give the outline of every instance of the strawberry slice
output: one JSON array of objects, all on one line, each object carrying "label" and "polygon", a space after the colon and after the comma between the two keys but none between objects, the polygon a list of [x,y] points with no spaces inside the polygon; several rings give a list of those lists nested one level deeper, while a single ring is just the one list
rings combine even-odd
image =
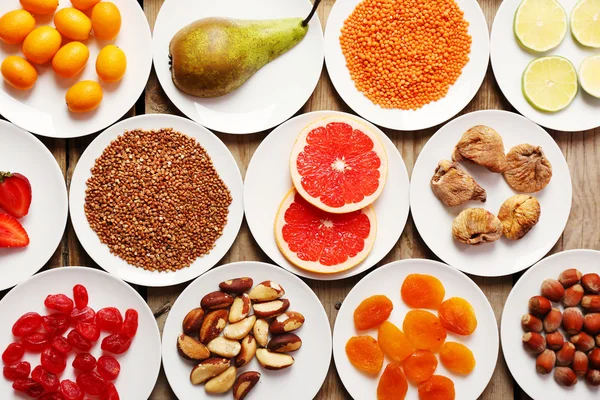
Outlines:
[{"label": "strawberry slice", "polygon": [[30,242],[27,232],[25,230],[18,220],[7,214],[0,214],[0,248],[19,247],[26,247]]},{"label": "strawberry slice", "polygon": [[16,218],[22,218],[28,213],[32,198],[31,186],[29,180],[23,175],[18,173],[0,172],[0,207],[10,215]]}]

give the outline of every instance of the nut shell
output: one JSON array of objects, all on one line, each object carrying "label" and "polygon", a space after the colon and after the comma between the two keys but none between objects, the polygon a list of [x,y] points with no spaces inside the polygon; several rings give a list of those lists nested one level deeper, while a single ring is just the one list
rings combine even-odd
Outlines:
[{"label": "nut shell", "polygon": [[554,372],[554,377],[557,383],[563,386],[569,387],[575,385],[577,382],[577,377],[575,373],[571,368],[565,367],[557,367]]},{"label": "nut shell", "polygon": [[600,276],[596,273],[589,273],[584,275],[583,275],[581,279],[581,283],[584,289],[588,292],[594,294],[598,294],[600,291]]},{"label": "nut shell", "polygon": [[461,205],[471,200],[486,201],[486,192],[474,179],[471,175],[459,167],[458,163],[445,160],[441,160],[436,168],[435,172],[430,182],[432,190],[436,197],[445,205],[451,207]]},{"label": "nut shell", "polygon": [[549,374],[555,366],[556,360],[556,355],[554,351],[546,349],[537,357],[536,362],[536,369],[538,373],[543,374]]},{"label": "nut shell", "polygon": [[595,335],[599,333],[600,333],[600,313],[589,313],[584,316],[584,328],[587,333],[591,335]]},{"label": "nut shell", "polygon": [[452,236],[459,242],[470,245],[477,245],[492,242],[497,240],[502,236],[503,230],[502,222],[494,215],[488,211],[482,208],[467,208],[460,213],[454,220],[452,226]]},{"label": "nut shell", "polygon": [[571,367],[576,374],[576,375],[581,376],[585,375],[586,372],[588,368],[588,358],[586,354],[584,352],[580,351],[576,351]]},{"label": "nut shell", "polygon": [[582,273],[575,268],[571,268],[563,271],[559,276],[558,281],[566,288],[567,288],[579,283],[582,277]]},{"label": "nut shell", "polygon": [[563,317],[561,312],[558,308],[553,308],[544,318],[543,323],[545,332],[550,333],[557,331],[561,325]]},{"label": "nut shell", "polygon": [[563,314],[563,318],[562,325],[566,332],[570,335],[574,335],[578,333],[582,330],[584,322],[584,317],[581,311],[578,307],[569,307],[564,310]]},{"label": "nut shell", "polygon": [[550,182],[552,175],[552,165],[546,157],[541,147],[528,144],[522,144],[512,147],[506,156],[507,167],[504,172],[504,176],[508,184],[514,189],[518,191],[529,193],[540,191]]},{"label": "nut shell", "polygon": [[543,329],[543,323],[541,319],[537,317],[532,314],[528,313],[523,316],[521,320],[522,326],[525,332],[535,332],[540,333]]},{"label": "nut shell", "polygon": [[576,350],[575,346],[569,342],[565,342],[562,348],[556,352],[556,365],[561,366],[569,366],[572,362],[574,358]]},{"label": "nut shell", "polygon": [[[518,240],[525,236],[538,222],[540,217],[541,211],[540,205],[537,199],[533,196],[522,194],[517,194],[507,199],[502,205],[499,211],[498,218],[502,223],[503,227],[503,232],[506,237],[511,240]],[[560,285],[564,292],[564,288]]]}]

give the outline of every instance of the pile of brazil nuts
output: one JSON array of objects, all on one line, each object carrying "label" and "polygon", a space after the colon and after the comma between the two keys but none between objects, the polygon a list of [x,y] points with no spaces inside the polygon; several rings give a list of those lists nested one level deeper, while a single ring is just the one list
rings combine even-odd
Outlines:
[{"label": "pile of brazil nuts", "polygon": [[232,198],[229,190],[218,174],[209,155],[195,139],[170,128],[150,131],[138,130],[127,131],[109,144],[91,170],[92,176],[88,179],[84,207],[87,220],[102,242],[107,245],[112,253],[134,266],[153,271],[173,271],[187,267],[197,259],[209,253],[222,233],[226,224]]}]

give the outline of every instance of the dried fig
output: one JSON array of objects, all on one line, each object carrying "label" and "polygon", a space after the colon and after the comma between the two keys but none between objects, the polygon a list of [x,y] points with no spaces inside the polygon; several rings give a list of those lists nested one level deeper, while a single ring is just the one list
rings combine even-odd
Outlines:
[{"label": "dried fig", "polygon": [[465,132],[455,147],[453,153],[453,161],[457,161],[468,160],[484,167],[493,172],[501,173],[505,170],[507,166],[502,138],[494,129],[484,125],[478,125],[471,128]]},{"label": "dried fig", "polygon": [[512,148],[508,153],[506,157],[507,163],[507,167],[504,172],[504,176],[508,184],[514,189],[519,191],[528,193],[540,191],[550,182],[552,175],[552,167],[550,162],[545,156],[541,147],[528,144],[521,144]]},{"label": "dried fig", "polygon": [[541,211],[539,202],[535,197],[523,194],[520,194],[509,197],[502,205],[499,211],[498,217],[502,223],[503,227],[503,232],[506,237],[511,240],[516,240],[520,239],[527,234],[532,227],[539,221]]},{"label": "dried fig", "polygon": [[459,167],[457,163],[441,159],[430,182],[432,190],[438,199],[447,206],[458,206],[472,200],[486,201],[486,191],[475,181],[473,177]]},{"label": "dried fig", "polygon": [[503,230],[503,226],[500,220],[493,214],[482,208],[467,208],[460,213],[454,220],[452,226],[452,234],[455,239],[465,244],[474,245],[496,241],[502,236]]}]

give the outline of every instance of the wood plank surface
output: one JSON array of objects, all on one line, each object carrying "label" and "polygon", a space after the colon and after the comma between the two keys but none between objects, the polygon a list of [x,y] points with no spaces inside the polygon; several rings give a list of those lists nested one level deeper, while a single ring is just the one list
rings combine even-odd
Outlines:
[{"label": "wood plank surface", "polygon": [[[600,235],[596,232],[600,222],[600,186],[598,182],[600,171],[600,128],[593,131],[565,133],[550,132],[567,158],[573,183],[573,203],[569,221],[563,234],[551,253],[569,249],[582,248],[600,249]],[[318,296],[327,312],[332,328],[340,305],[349,291],[366,273],[341,281],[323,281],[305,280]],[[44,143],[54,155],[64,174],[68,186],[78,158],[96,135],[68,140],[41,138]],[[62,242],[45,268],[79,265],[98,267],[80,246],[69,220]],[[423,243],[410,216],[406,227],[398,243],[379,265],[400,259],[415,258],[426,258],[437,259]],[[514,382],[499,351],[497,368],[489,385],[480,398],[487,400],[530,399]],[[384,130],[398,148],[411,175],[414,164],[424,144],[439,127],[413,132]],[[322,75],[314,93],[299,113],[321,110],[336,110],[352,112],[338,96],[324,68]],[[501,109],[514,111],[501,93],[489,68],[483,85],[477,95],[461,114],[483,109]],[[243,175],[254,152],[268,132],[251,135],[230,135],[217,133],[233,154]],[[187,284],[166,288],[138,288],[155,313],[161,332],[170,307]],[[471,277],[482,289],[491,303],[499,323],[504,303],[518,275],[500,278],[487,278]],[[269,261],[253,239],[244,221],[239,235],[231,249],[218,265],[245,260]],[[181,114],[168,99],[159,84],[153,70],[143,98],[143,106],[137,112]],[[332,360],[328,377],[316,398],[323,400],[350,399],[337,374]],[[159,380],[150,398],[154,400],[167,400],[176,399],[162,371]],[[164,0],[140,0],[152,28]],[[479,0],[490,27],[501,0]],[[318,13],[324,27],[335,0],[323,0]],[[133,109],[127,116],[135,114]],[[0,292],[0,297],[7,292]]]}]

